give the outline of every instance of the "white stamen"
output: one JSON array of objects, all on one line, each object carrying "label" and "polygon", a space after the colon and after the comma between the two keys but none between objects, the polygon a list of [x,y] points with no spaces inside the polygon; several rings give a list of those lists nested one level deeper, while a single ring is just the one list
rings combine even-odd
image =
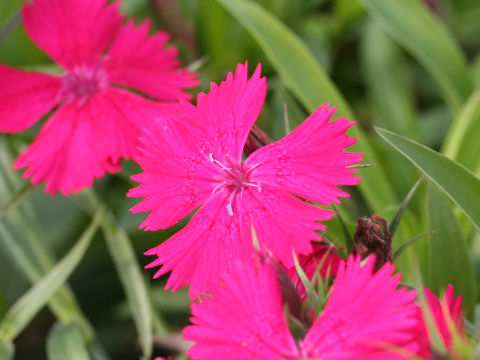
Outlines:
[{"label": "white stamen", "polygon": [[238,191],[232,191],[232,192],[229,197],[229,202],[227,206],[227,210],[230,216],[233,216],[234,213],[233,208],[233,201],[237,192]]},{"label": "white stamen", "polygon": [[232,175],[232,176],[234,175],[231,168],[226,167],[223,163],[219,161],[214,158],[212,153],[210,153],[209,156],[210,161],[215,164],[217,165],[225,171]]},{"label": "white stamen", "polygon": [[247,177],[250,173],[250,172],[257,168],[259,166],[263,164],[263,162],[259,162],[261,163],[258,163],[249,169],[246,173]]}]

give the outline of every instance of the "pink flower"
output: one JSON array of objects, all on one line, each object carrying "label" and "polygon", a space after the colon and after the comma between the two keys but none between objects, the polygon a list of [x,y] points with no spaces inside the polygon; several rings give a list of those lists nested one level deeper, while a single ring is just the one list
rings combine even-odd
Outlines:
[{"label": "pink flower", "polygon": [[192,324],[183,330],[184,338],[197,343],[186,353],[194,359],[260,359],[264,360],[283,359],[320,359],[324,360],[355,359],[407,359],[396,352],[415,342],[415,330],[418,326],[417,307],[414,300],[416,292],[397,288],[400,278],[399,274],[392,276],[394,268],[389,262],[375,273],[374,260],[371,256],[362,267],[360,259],[351,257],[340,267],[325,309],[309,329],[305,329],[306,335],[294,340],[285,319],[282,293],[274,268],[267,263],[235,263],[231,273],[224,273],[222,284],[211,291],[211,297],[204,297],[198,302],[192,303]]},{"label": "pink flower", "polygon": [[152,212],[141,226],[147,230],[165,229],[177,222],[199,207],[189,224],[165,242],[145,253],[158,256],[149,266],[163,265],[154,276],[158,277],[172,270],[166,287],[175,290],[190,283],[190,296],[195,297],[206,290],[210,283],[217,284],[222,271],[229,268],[234,260],[251,256],[253,249],[251,233],[254,226],[261,245],[269,249],[287,268],[293,266],[292,253],[304,254],[312,252],[310,240],[321,240],[315,230],[326,228],[317,221],[331,218],[333,213],[302,201],[299,197],[325,205],[338,201],[338,196],[349,196],[334,186],[339,185],[354,185],[359,181],[346,166],[359,162],[362,154],[345,153],[344,149],[356,141],[344,133],[353,124],[343,118],[333,122],[328,122],[334,111],[323,105],[300,126],[280,141],[257,150],[242,163],[242,153],[247,136],[263,105],[266,92],[266,80],[260,77],[260,65],[249,80],[246,65],[238,65],[235,75],[229,73],[226,80],[219,85],[213,84],[209,93],[198,95],[197,107],[182,101],[176,118],[157,122],[157,127],[147,132],[142,142],[139,162],[144,172],[132,178],[142,184],[128,193],[129,197],[146,197],[131,211],[136,212]]},{"label": "pink flower", "polygon": [[[447,319],[452,322],[459,336],[465,339],[464,321],[462,311],[462,296],[455,298],[454,290],[452,285],[448,285],[445,293],[442,299],[442,303],[428,288],[424,288],[425,299],[428,306],[437,331],[444,346],[448,352],[452,352],[452,333],[448,325]],[[428,359],[433,358],[432,351],[433,346],[431,341],[432,336],[429,332],[426,318],[422,313],[423,325],[421,329],[419,338],[424,339],[420,353],[423,358]]]},{"label": "pink flower", "polygon": [[23,23],[30,38],[56,62],[65,69],[65,74],[60,76],[17,70],[0,64],[0,77],[5,85],[0,86],[0,131],[10,133],[23,131],[31,126],[49,111],[56,109],[33,143],[14,163],[16,169],[27,167],[23,177],[32,177],[33,185],[46,180],[46,191],[54,194],[58,191],[67,194],[91,185],[95,177],[102,177],[107,172],[118,171],[121,159],[136,157],[137,138],[141,128],[153,118],[152,112],[161,111],[154,103],[126,89],[131,88],[158,100],[175,101],[190,97],[181,89],[197,85],[196,76],[178,68],[177,49],[164,47],[169,37],[166,33],[161,32],[149,37],[150,22],[135,27],[132,19],[122,26],[123,17],[118,13],[119,1],[108,5],[106,0],[35,0],[24,4],[22,9]]}]

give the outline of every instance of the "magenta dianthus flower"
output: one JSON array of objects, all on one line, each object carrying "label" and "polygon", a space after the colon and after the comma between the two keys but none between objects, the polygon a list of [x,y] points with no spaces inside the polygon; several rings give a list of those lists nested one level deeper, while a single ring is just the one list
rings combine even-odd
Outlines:
[{"label": "magenta dianthus flower", "polygon": [[[453,343],[452,338],[452,331],[447,322],[451,321],[455,331],[461,339],[466,339],[462,306],[463,296],[455,297],[454,289],[452,285],[448,285],[441,302],[428,288],[424,288],[424,292],[426,303],[429,309],[435,327],[446,351],[456,359],[460,358],[452,347]],[[422,325],[419,329],[419,338],[423,339],[419,354],[423,359],[430,359],[434,358],[432,336],[429,331],[428,322],[420,308],[419,310],[420,316],[423,320]]]},{"label": "magenta dianthus flower", "polygon": [[108,5],[106,0],[35,0],[25,4],[22,9],[23,23],[28,34],[34,43],[65,69],[65,74],[61,76],[18,70],[0,64],[0,77],[5,85],[0,86],[0,131],[10,133],[23,131],[31,126],[45,114],[59,105],[28,149],[18,157],[14,166],[19,169],[27,167],[23,177],[32,177],[33,185],[46,180],[46,191],[54,194],[60,190],[64,195],[90,186],[95,178],[118,170],[121,158],[131,158],[136,156],[137,139],[142,127],[152,120],[157,112],[163,110],[147,99],[125,89],[131,88],[160,101],[176,101],[190,97],[183,89],[197,85],[196,76],[178,67],[177,50],[171,47],[164,48],[169,36],[162,31],[148,38],[150,26],[148,21],[136,27],[131,19],[122,25],[123,17],[118,13],[119,1]]},{"label": "magenta dianthus flower", "polygon": [[235,74],[229,73],[226,80],[218,86],[213,83],[209,94],[199,94],[196,106],[182,101],[178,113],[168,119],[158,119],[157,126],[147,131],[141,142],[141,155],[138,161],[145,172],[133,177],[140,185],[127,194],[131,197],[146,197],[131,211],[136,212],[152,212],[141,226],[147,230],[166,229],[200,207],[186,226],[165,242],[147,252],[158,257],[149,266],[162,266],[154,277],[172,271],[166,287],[175,290],[190,283],[190,295],[194,297],[219,281],[219,274],[230,267],[234,260],[252,256],[253,248],[251,236],[253,226],[262,247],[268,248],[287,268],[293,266],[292,251],[303,254],[312,252],[311,241],[321,239],[315,231],[326,228],[317,221],[331,218],[332,212],[302,201],[299,197],[325,205],[338,201],[339,196],[349,196],[335,185],[355,185],[359,179],[351,174],[355,171],[346,167],[360,161],[361,154],[343,152],[356,141],[344,133],[353,123],[343,118],[329,122],[334,110],[322,105],[300,126],[280,141],[257,150],[242,163],[242,155],[245,141],[263,105],[266,93],[266,80],[260,76],[260,65],[249,80],[246,66],[239,64]]},{"label": "magenta dianthus flower", "polygon": [[[183,330],[185,339],[196,342],[187,354],[194,359],[248,359],[271,360],[318,359],[324,360],[369,359],[388,360],[407,359],[408,348],[417,343],[415,336],[419,323],[415,300],[416,292],[403,288],[397,289],[400,279],[399,274],[393,276],[394,265],[388,263],[374,273],[375,258],[370,257],[363,266],[360,259],[351,257],[341,264],[331,290],[331,294],[323,311],[309,329],[305,329],[306,335],[295,339],[290,332],[285,316],[281,287],[274,268],[269,263],[251,262],[235,263],[230,273],[224,273],[221,285],[211,289],[211,297],[202,297],[199,302],[192,302],[192,324]],[[399,354],[404,350],[406,355]]]}]

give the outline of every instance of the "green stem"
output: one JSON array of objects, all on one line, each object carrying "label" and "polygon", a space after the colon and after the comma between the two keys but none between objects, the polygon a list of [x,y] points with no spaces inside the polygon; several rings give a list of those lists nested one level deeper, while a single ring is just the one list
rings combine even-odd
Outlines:
[{"label": "green stem", "polygon": [[[160,333],[167,333],[167,329],[162,318],[152,305],[150,297],[132,245],[125,230],[118,226],[117,221],[112,211],[107,211],[106,215],[103,219],[101,226],[109,252],[115,265],[118,275],[122,283],[132,315],[135,324],[138,332],[144,356],[150,358],[153,345],[153,335],[152,326]],[[103,203],[93,189],[86,189],[80,195],[78,199],[83,208],[91,215]]]},{"label": "green stem", "polygon": [[13,209],[18,205],[24,200],[32,193],[35,188],[28,182],[26,182],[22,187],[18,189],[10,199],[0,207],[0,218],[4,217],[9,211]]}]

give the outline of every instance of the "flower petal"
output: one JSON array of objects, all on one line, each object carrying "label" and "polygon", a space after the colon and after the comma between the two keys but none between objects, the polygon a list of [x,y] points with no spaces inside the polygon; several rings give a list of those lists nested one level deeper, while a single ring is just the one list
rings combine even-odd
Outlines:
[{"label": "flower petal", "polygon": [[[190,283],[190,295],[195,298],[199,293],[207,291],[210,285],[215,286],[219,281],[219,275],[223,270],[228,270],[233,260],[248,257],[254,250],[251,233],[253,224],[261,246],[266,248],[288,267],[293,265],[292,252],[301,253],[311,252],[311,239],[321,239],[313,230],[325,228],[315,220],[330,219],[332,213],[306,203],[285,192],[272,192],[267,189],[260,193],[255,194],[256,190],[246,190],[239,200],[240,194],[235,198],[233,204],[234,212],[231,216],[227,210],[229,199],[227,190],[218,192],[195,214],[185,228],[157,247],[148,251],[146,255],[156,255],[158,259],[151,263],[150,267],[163,265],[154,277],[173,271],[166,286],[174,291]],[[175,213],[180,211],[173,207]]]},{"label": "flower petal", "polygon": [[251,173],[251,181],[263,183],[286,190],[304,198],[327,206],[332,202],[338,203],[338,197],[344,197],[349,195],[336,188],[337,185],[355,185],[360,179],[350,174],[356,171],[346,167],[355,164],[361,160],[361,154],[353,153],[345,153],[344,149],[355,143],[356,139],[347,137],[345,131],[354,124],[342,118],[332,122],[328,121],[336,108],[328,109],[328,106],[321,106],[297,128],[278,142],[261,148],[252,154],[246,161],[245,166],[250,167],[260,164]]},{"label": "flower petal", "polygon": [[61,78],[46,74],[23,71],[8,67],[0,64],[0,76],[3,84],[0,88],[0,131],[13,133],[23,131],[31,126],[56,105],[59,101],[58,95],[61,87]]},{"label": "flower petal", "polygon": [[203,206],[198,211],[184,228],[160,245],[147,251],[145,255],[156,255],[157,259],[146,267],[163,266],[155,273],[155,278],[172,271],[167,283],[166,289],[171,288],[175,291],[190,283],[189,295],[193,298],[197,297],[199,293],[205,292],[213,286],[217,286],[219,282],[221,273],[230,269],[232,263],[236,260],[250,256],[253,250],[252,242],[246,241],[248,234],[239,222],[239,218],[230,216],[225,209],[227,201],[217,194]]},{"label": "flower petal", "polygon": [[262,359],[266,360],[277,359],[289,359],[300,358],[295,356],[298,352],[285,320],[283,313],[282,293],[273,266],[257,263],[255,267],[250,261],[243,263],[237,262],[233,264],[231,273],[223,276],[222,285],[211,289],[211,298],[204,298],[198,303],[192,302],[192,325],[185,328],[183,332],[185,339],[197,342],[186,354],[195,359]]},{"label": "flower petal", "polygon": [[280,261],[288,268],[294,265],[293,252],[297,254],[307,254],[312,252],[311,241],[322,239],[315,231],[325,229],[325,227],[317,221],[330,219],[334,213],[330,211],[314,206],[299,199],[286,192],[264,186],[261,193],[254,188],[248,188],[241,196],[237,196],[234,206],[238,206],[240,210],[241,222],[248,228],[254,227],[260,244],[273,253],[274,257]]},{"label": "flower petal", "polygon": [[130,210],[135,213],[142,212],[152,212],[140,226],[148,230],[164,229],[174,224],[186,216],[211,196],[215,186],[214,178],[217,171],[206,155],[202,155],[190,141],[190,137],[192,129],[184,124],[177,122],[175,116],[165,116],[156,120],[154,125],[145,130],[140,141],[140,154],[138,161],[144,171],[143,173],[133,176],[132,179],[143,184],[127,192],[128,197],[146,197],[137,205]]},{"label": "flower petal", "polygon": [[97,66],[102,53],[112,41],[120,26],[123,18],[118,12],[120,1],[109,5],[106,0],[76,0],[72,1],[58,0],[35,0],[31,3],[25,3],[22,9],[23,23],[28,34],[35,44],[43,50],[54,60],[70,71],[75,65]]},{"label": "flower petal", "polygon": [[188,122],[197,129],[196,137],[199,150],[206,155],[212,154],[216,160],[226,163],[232,161],[239,164],[242,158],[243,149],[247,137],[262,108],[266,94],[266,79],[260,76],[261,69],[259,64],[253,75],[248,80],[247,65],[238,64],[235,75],[229,72],[226,79],[218,86],[213,82],[209,94],[199,93],[196,106],[183,102],[181,117],[183,121]]},{"label": "flower petal", "polygon": [[169,101],[176,101],[180,99],[190,99],[190,95],[182,89],[193,87],[199,84],[196,74],[189,72],[185,69],[179,69],[180,62],[177,58],[178,50],[174,47],[164,48],[169,38],[168,34],[164,32],[159,32],[149,38],[150,21],[146,21],[139,26],[135,26],[133,20],[129,20],[120,30],[110,50],[103,65],[109,75],[109,82],[133,88],[160,100]]},{"label": "flower petal", "polygon": [[[447,351],[452,351],[452,333],[447,321],[449,316],[457,328],[456,329],[461,337],[465,337],[464,321],[461,307],[463,298],[461,296],[455,298],[454,290],[452,285],[448,285],[441,303],[437,297],[428,288],[424,288],[424,292],[426,303],[435,323],[436,328]],[[430,335],[426,319],[424,317],[424,328],[423,332],[426,340],[423,345],[423,350],[422,354],[429,355],[433,346],[431,340],[432,336]]]},{"label": "flower petal", "polygon": [[117,89],[110,88],[89,99],[86,103],[75,101],[64,103],[46,123],[35,140],[26,151],[17,158],[15,165],[16,169],[28,167],[23,177],[32,177],[33,185],[46,180],[46,192],[54,194],[60,190],[65,196],[73,191],[79,192],[82,188],[92,185],[94,178],[103,177],[106,172],[117,172],[121,158],[130,158],[136,154],[136,146],[141,127],[148,119],[152,119],[155,115],[149,102],[139,96]]},{"label": "flower petal", "polygon": [[415,301],[416,291],[408,291],[404,288],[397,289],[400,279],[400,275],[392,276],[394,266],[388,263],[374,274],[374,258],[370,257],[364,266],[361,265],[361,259],[351,256],[345,265],[340,266],[331,295],[324,310],[308,332],[302,345],[302,355],[309,358],[334,359],[404,359],[408,358],[396,354],[394,349],[403,348],[417,341],[415,335],[419,325]]}]

